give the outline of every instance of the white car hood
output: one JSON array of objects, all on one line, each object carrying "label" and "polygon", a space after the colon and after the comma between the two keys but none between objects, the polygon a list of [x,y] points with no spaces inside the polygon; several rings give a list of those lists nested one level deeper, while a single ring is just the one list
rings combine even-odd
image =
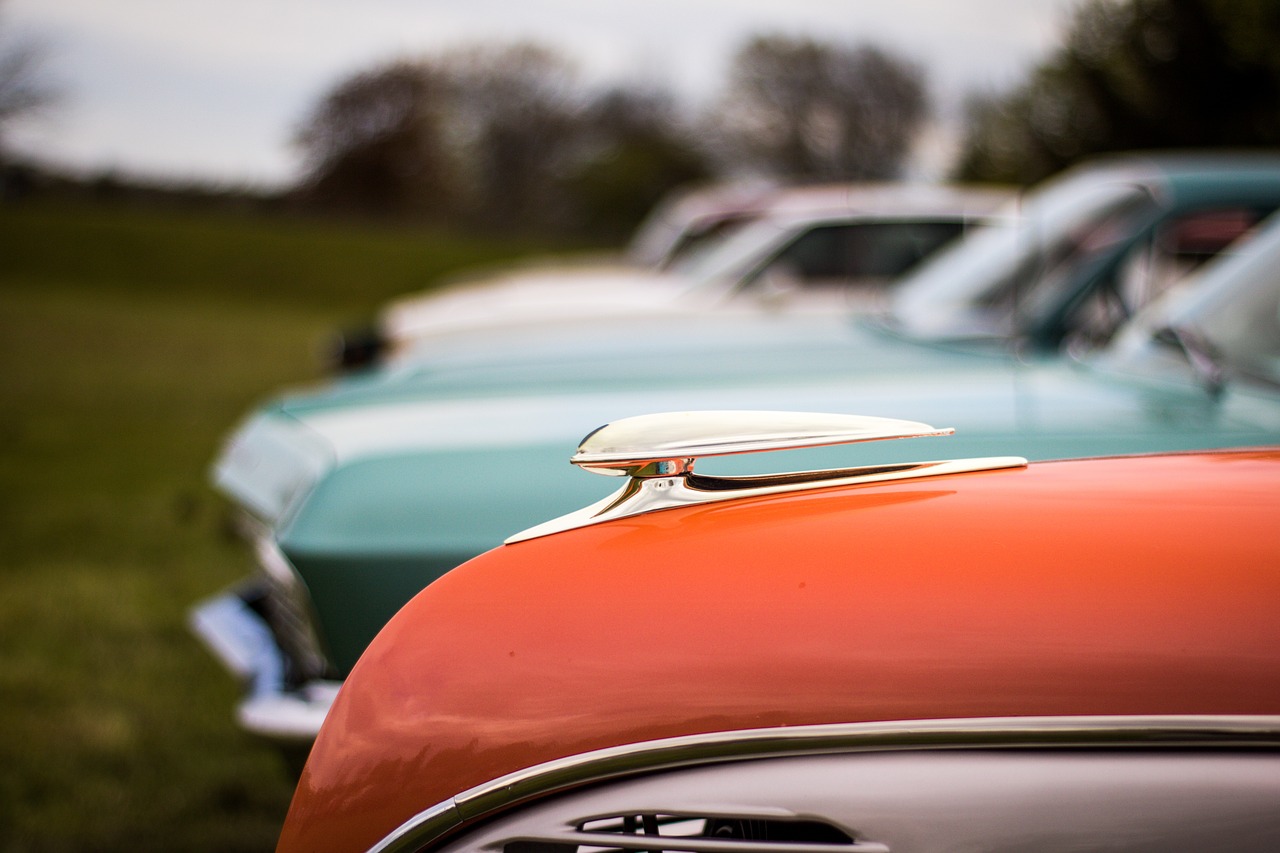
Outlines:
[{"label": "white car hood", "polygon": [[419,338],[561,320],[623,317],[637,313],[649,316],[688,311],[698,299],[689,281],[676,276],[619,266],[563,266],[520,272],[465,284],[393,302],[380,317],[381,329],[394,348],[401,348]]}]

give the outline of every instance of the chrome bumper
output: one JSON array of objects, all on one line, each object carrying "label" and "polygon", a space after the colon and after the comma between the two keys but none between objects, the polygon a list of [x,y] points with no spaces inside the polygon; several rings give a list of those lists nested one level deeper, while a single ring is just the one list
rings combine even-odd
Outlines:
[{"label": "chrome bumper", "polygon": [[286,660],[267,623],[246,601],[240,593],[231,591],[198,603],[189,613],[189,624],[193,632],[222,664],[234,675],[248,685],[248,695],[237,705],[235,713],[239,725],[252,734],[285,744],[305,744],[314,740],[340,686],[340,682],[315,678],[293,688],[286,685]]}]

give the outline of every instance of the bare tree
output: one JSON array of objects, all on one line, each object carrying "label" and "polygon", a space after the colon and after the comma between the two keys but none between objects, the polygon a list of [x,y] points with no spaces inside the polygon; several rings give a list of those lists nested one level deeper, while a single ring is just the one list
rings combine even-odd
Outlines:
[{"label": "bare tree", "polygon": [[667,193],[678,186],[706,180],[711,176],[710,164],[692,140],[692,130],[682,118],[671,95],[665,91],[620,87],[604,91],[592,99],[586,111],[586,153],[568,174],[565,185],[579,220],[598,234],[616,239],[624,238]]},{"label": "bare tree", "polygon": [[464,153],[473,214],[485,225],[506,228],[521,223],[558,221],[568,215],[557,192],[560,178],[583,153],[586,98],[579,87],[576,68],[562,56],[549,48],[527,42],[508,45],[485,45],[445,53],[434,64],[451,84],[450,133],[457,148]]},{"label": "bare tree", "polygon": [[730,159],[757,171],[795,178],[868,180],[894,178],[900,171],[908,150],[928,111],[922,67],[871,46],[845,47],[802,38],[763,36],[752,39],[735,56],[726,93],[714,120],[715,132],[727,147]]},{"label": "bare tree", "polygon": [[706,161],[693,145],[669,94],[625,87],[595,93],[581,86],[575,67],[557,52],[532,43],[461,48],[418,60],[396,62],[352,76],[330,90],[300,125],[295,138],[305,160],[304,198],[333,208],[396,216],[433,217],[466,226],[537,231],[580,229],[616,237],[635,224],[660,195],[677,184],[708,176]]},{"label": "bare tree", "polygon": [[431,65],[418,62],[398,62],[353,76],[333,88],[303,121],[294,138],[303,155],[306,172],[304,194],[326,206],[386,214],[421,214],[447,215],[453,208],[455,190],[450,177],[453,171],[445,139],[443,106],[448,87]]},{"label": "bare tree", "polygon": [[43,45],[31,40],[13,40],[4,36],[4,29],[0,26],[0,157],[3,157],[9,130],[17,123],[43,111],[58,99],[60,92],[48,79],[45,70],[47,51]]},{"label": "bare tree", "polygon": [[552,185],[576,152],[581,106],[571,66],[551,50],[527,44],[459,49],[436,57],[394,63],[349,77],[333,88],[304,120],[294,138],[303,153],[307,175],[305,190],[309,197],[329,206],[395,215],[436,215],[494,227],[554,218],[558,213]]}]

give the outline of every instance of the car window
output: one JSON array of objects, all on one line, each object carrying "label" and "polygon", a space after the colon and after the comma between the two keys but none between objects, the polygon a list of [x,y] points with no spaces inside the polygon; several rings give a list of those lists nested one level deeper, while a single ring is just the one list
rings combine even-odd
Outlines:
[{"label": "car window", "polygon": [[752,220],[736,225],[731,225],[716,236],[689,247],[676,258],[669,268],[675,274],[705,285],[713,285],[727,281],[736,282],[758,265],[762,256],[767,256],[785,237],[788,229],[782,224],[766,218]]},{"label": "car window", "polygon": [[1182,372],[1190,371],[1206,382],[1230,381],[1234,377],[1247,377],[1280,386],[1280,215],[1274,215],[1246,239],[1235,243],[1240,249],[1227,252],[1157,300],[1127,324],[1099,361],[1124,371],[1146,374],[1159,369],[1159,364],[1178,364]]},{"label": "car window", "polygon": [[941,246],[964,232],[964,223],[957,220],[923,221],[834,223],[813,228],[800,234],[783,249],[769,266],[782,265],[789,274],[804,284],[825,284],[864,280],[888,281],[897,278]]},{"label": "car window", "polygon": [[[1013,308],[1031,302],[1045,307],[1054,303],[1060,289],[1071,285],[1077,272],[1133,234],[1159,205],[1156,193],[1147,183],[1092,175],[1052,184],[1029,197],[1018,216],[943,249],[911,273],[894,292],[893,316],[906,332],[926,339],[980,336],[1007,336],[1017,331]],[[1023,321],[1030,321],[1034,309],[1024,306]]]},{"label": "car window", "polygon": [[1145,224],[1156,204],[1149,192],[1140,187],[1132,187],[1113,198],[1112,203],[1070,229],[1041,235],[1032,234],[1033,246],[1014,273],[981,295],[977,303],[1007,313],[1017,311],[1020,316],[1019,327],[1027,327],[1060,304],[1079,279],[1082,272],[1098,261],[1112,255],[1118,247],[1130,241]]},{"label": "car window", "polygon": [[1138,242],[1126,254],[1113,275],[1076,307],[1068,324],[1073,329],[1072,344],[1074,349],[1101,345],[1110,339],[1119,327],[1144,306],[1154,301],[1214,256],[1251,231],[1264,216],[1265,211],[1254,208],[1234,206],[1191,211],[1162,224],[1148,239]]},{"label": "car window", "polygon": [[[1225,370],[1280,386],[1280,240],[1272,239],[1267,247],[1270,252],[1260,252],[1251,264],[1232,289],[1191,307],[1183,315],[1173,318],[1172,326],[1186,334],[1200,336],[1210,357],[1219,361]],[[1277,228],[1271,228],[1273,236],[1280,233]]]}]

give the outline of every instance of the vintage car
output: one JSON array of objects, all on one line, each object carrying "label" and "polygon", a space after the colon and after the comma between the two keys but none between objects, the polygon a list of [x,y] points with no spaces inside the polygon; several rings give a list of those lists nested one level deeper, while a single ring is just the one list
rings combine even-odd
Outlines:
[{"label": "vintage car", "polygon": [[[384,316],[371,325],[345,328],[325,348],[330,367],[340,371],[365,368],[384,359],[389,348],[401,346],[400,310],[411,320],[423,310],[457,311],[458,301],[465,310],[469,294],[495,290],[526,304],[537,299],[531,296],[548,290],[550,298],[564,304],[569,294],[555,284],[560,276],[594,286],[585,289],[590,298],[599,301],[614,281],[624,284],[618,307],[627,299],[625,285],[650,279],[642,271],[660,272],[673,264],[678,258],[717,239],[722,234],[759,214],[779,187],[766,180],[745,180],[709,183],[679,188],[666,195],[642,222],[618,259],[587,253],[569,258],[551,257],[525,261],[493,269],[474,269],[426,292],[402,297],[384,310]],[[639,306],[651,311],[662,292],[647,288],[635,295]],[[503,310],[508,316],[521,309],[513,304]],[[454,320],[465,323],[465,315]]]},{"label": "vintage car", "polygon": [[[1280,223],[1279,219],[1261,235],[1137,316],[1108,347],[1081,359],[916,340],[888,327],[818,315],[751,315],[705,323],[693,317],[652,327],[595,323],[585,328],[539,329],[477,340],[400,373],[381,371],[273,402],[252,415],[231,439],[216,469],[217,483],[241,509],[262,570],[254,581],[200,606],[194,618],[199,631],[229,666],[253,684],[236,715],[248,730],[280,740],[313,738],[339,684],[378,629],[420,589],[517,529],[603,497],[606,489],[564,466],[562,452],[584,423],[602,423],[656,409],[872,410],[919,421],[948,423],[962,430],[952,441],[956,456],[1007,453],[1038,459],[1280,443]],[[785,468],[832,468],[831,450],[816,447],[777,462]],[[896,442],[869,449],[875,464],[904,462]],[[733,457],[708,463],[731,472]]]},{"label": "vintage car", "polygon": [[[1212,255],[1280,205],[1280,158],[1272,156],[1172,155],[1119,155],[1082,164],[1039,186],[1015,204],[1005,190],[909,185],[804,187],[777,191],[739,228],[682,255],[661,272],[636,268],[552,265],[470,282],[393,302],[381,313],[376,332],[378,359],[421,359],[439,336],[565,320],[622,317],[653,323],[689,313],[748,311],[820,311],[880,309],[887,294],[898,301],[894,311],[915,337],[1022,337],[1041,347],[1056,348],[1067,333],[1083,329],[1091,340],[1104,339],[1122,319],[1196,263]],[[979,240],[954,241],[956,235],[979,223],[998,226]],[[1014,318],[1014,305],[1027,316]]]},{"label": "vintage car", "polygon": [[1118,156],[1084,164],[1050,180],[1027,196],[1019,218],[1005,218],[1006,227],[986,229],[932,257],[893,291],[892,321],[912,338],[1004,342],[1015,339],[1032,348],[1056,350],[1070,337],[1093,344],[1106,340],[1129,317],[1200,264],[1234,242],[1277,208],[1274,194],[1280,159],[1274,156],[1230,157],[1186,154],[1154,157]]},{"label": "vintage car", "polygon": [[639,225],[624,250],[623,261],[633,266],[654,269],[663,269],[687,252],[709,242],[728,230],[758,215],[780,187],[772,180],[747,178],[680,187],[664,196]]},{"label": "vintage car", "polygon": [[[737,478],[707,476],[694,469],[705,457],[832,443],[908,438],[908,459],[947,454],[945,429],[889,419],[770,412],[684,413],[633,418],[590,433],[572,460],[584,469],[623,476],[624,484],[606,504],[515,536],[429,586],[392,619],[354,667],[313,747],[283,829],[278,852],[328,851],[558,853],[677,851],[684,853],[1164,853],[1171,850],[1265,853],[1280,849],[1280,542],[1280,449],[1048,462],[999,457]],[[840,447],[846,463],[866,460],[859,447]]]},{"label": "vintage car", "polygon": [[637,266],[568,265],[561,263],[533,266],[397,300],[382,312],[378,325],[389,355],[404,354],[425,338],[564,320],[624,317],[654,321],[695,312],[747,310],[830,310],[870,301],[925,258],[973,228],[990,222],[1013,196],[1007,190],[992,188],[899,184],[836,184],[776,189],[736,226],[696,246],[688,246],[659,270]]}]

